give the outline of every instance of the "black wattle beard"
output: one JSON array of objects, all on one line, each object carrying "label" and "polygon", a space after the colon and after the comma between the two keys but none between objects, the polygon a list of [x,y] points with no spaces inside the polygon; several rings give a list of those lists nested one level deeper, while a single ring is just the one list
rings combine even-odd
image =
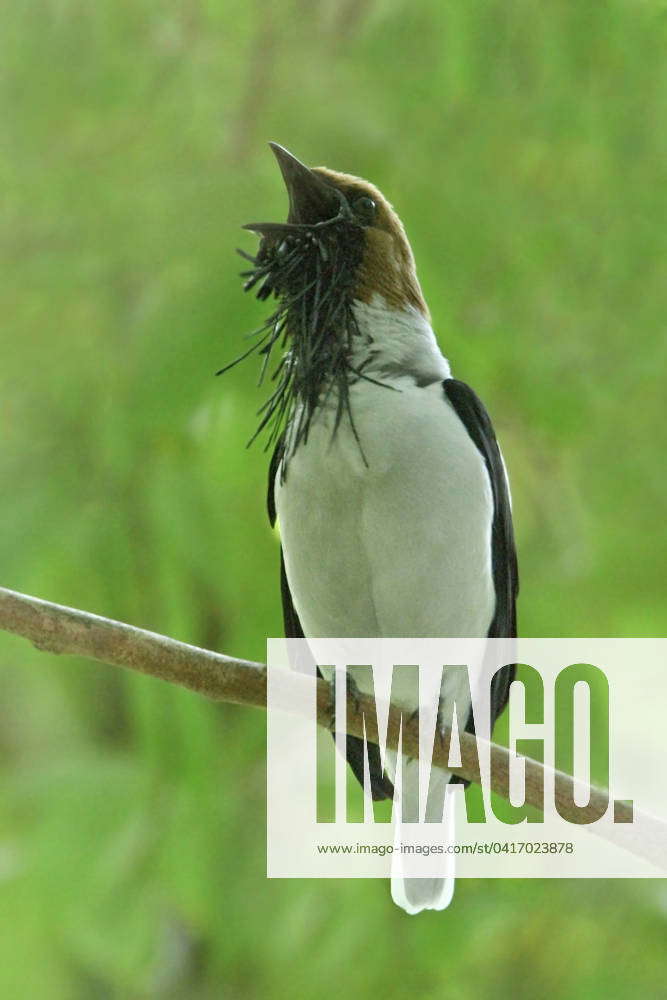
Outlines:
[{"label": "black wattle beard", "polygon": [[254,224],[248,227],[262,236],[257,257],[238,251],[253,266],[241,275],[246,279],[243,290],[248,291],[259,285],[255,296],[262,301],[273,296],[278,300],[278,307],[252,336],[256,340],[249,349],[217,373],[222,374],[252,354],[263,356],[259,384],[263,383],[274,347],[281,352],[280,361],[271,376],[276,388],[258,411],[260,422],[248,445],[266,430],[268,434],[265,451],[282,438],[282,477],[293,452],[305,442],[316,410],[331,400],[335,404],[334,437],[346,413],[362,456],[363,452],[351,412],[349,388],[354,381],[369,377],[351,363],[354,341],[361,336],[352,308],[352,296],[356,274],[362,259],[364,243],[364,228],[342,213],[330,221],[313,225],[293,224]]}]

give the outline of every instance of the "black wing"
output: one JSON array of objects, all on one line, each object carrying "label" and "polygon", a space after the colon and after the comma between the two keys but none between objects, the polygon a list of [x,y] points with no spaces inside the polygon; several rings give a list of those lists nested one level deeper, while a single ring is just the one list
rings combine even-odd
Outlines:
[{"label": "black wing", "polygon": [[[283,551],[281,545],[280,562],[280,578],[285,636],[289,638],[304,638],[304,633],[293,603],[286,572]],[[368,743],[367,748],[372,797],[375,801],[393,797],[394,791],[391,781],[382,772],[379,748],[376,744]],[[346,757],[352,771],[363,788],[364,782],[364,740],[347,734],[346,741]],[[276,516],[274,485],[282,455],[282,437],[277,444],[270,463],[267,498],[267,509],[271,526],[275,526]],[[318,676],[322,676],[318,668]]]},{"label": "black wing", "polygon": [[[518,591],[518,570],[508,486],[504,465],[490,418],[484,406],[472,389],[463,382],[453,379],[443,381],[445,394],[485,461],[492,490],[494,509],[492,529],[492,569],[497,606],[488,633],[488,637],[517,637],[516,602]],[[515,665],[508,665],[495,676],[491,692],[491,725],[507,704],[510,683],[515,676]]]}]

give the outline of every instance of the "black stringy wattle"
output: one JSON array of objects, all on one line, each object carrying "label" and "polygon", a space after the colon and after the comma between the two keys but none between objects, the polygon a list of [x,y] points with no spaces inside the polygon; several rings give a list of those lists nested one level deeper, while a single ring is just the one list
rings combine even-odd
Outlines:
[{"label": "black stringy wattle", "polygon": [[348,415],[352,431],[362,456],[365,460],[351,412],[349,386],[360,377],[374,382],[350,363],[354,339],[361,336],[352,309],[352,296],[356,272],[362,258],[364,236],[363,227],[342,213],[330,221],[313,225],[285,224],[258,224],[251,228],[262,235],[257,257],[238,251],[253,266],[243,273],[245,292],[257,287],[256,296],[260,301],[275,296],[279,305],[252,337],[254,344],[216,374],[222,374],[253,354],[262,357],[259,385],[263,384],[274,348],[281,352],[280,361],[270,376],[275,388],[258,412],[259,424],[248,445],[266,430],[268,435],[265,450],[272,446],[284,431],[282,472],[284,476],[289,459],[299,445],[307,441],[310,426],[317,408],[324,405],[334,395],[336,409],[333,430],[334,437],[344,414]]}]

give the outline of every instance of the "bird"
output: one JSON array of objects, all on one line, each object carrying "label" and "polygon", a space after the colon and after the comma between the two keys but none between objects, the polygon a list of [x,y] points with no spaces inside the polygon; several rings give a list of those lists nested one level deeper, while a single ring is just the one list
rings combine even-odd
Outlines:
[{"label": "bird", "polygon": [[[509,485],[504,462],[488,412],[471,387],[456,378],[438,345],[404,224],[376,185],[359,177],[325,167],[308,167],[282,146],[270,142],[287,191],[289,209],[286,223],[251,223],[246,227],[261,237],[260,249],[247,273],[247,288],[259,287],[258,298],[277,297],[280,306],[268,319],[254,348],[264,356],[264,370],[273,351],[282,351],[274,379],[277,387],[261,411],[260,432],[269,428],[273,453],[269,468],[268,507],[270,522],[280,527],[280,581],[286,637],[516,637],[517,564]],[[454,877],[406,878],[401,871],[391,877],[392,900],[408,913],[444,909],[452,900]],[[377,746],[367,745],[372,799],[392,798],[392,776],[383,771]],[[491,724],[506,705],[514,668],[508,665],[495,677],[491,692]],[[355,736],[346,737],[348,766],[363,786],[364,742]],[[441,770],[439,791],[457,776]],[[441,706],[455,693],[442,688]],[[470,713],[464,728],[474,726]]]}]

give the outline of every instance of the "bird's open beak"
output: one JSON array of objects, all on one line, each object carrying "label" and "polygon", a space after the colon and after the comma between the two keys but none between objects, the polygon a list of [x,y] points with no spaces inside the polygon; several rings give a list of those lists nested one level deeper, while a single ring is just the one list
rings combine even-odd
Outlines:
[{"label": "bird's open beak", "polygon": [[313,224],[325,221],[335,216],[340,208],[340,200],[334,188],[326,183],[282,146],[274,142],[269,144],[278,162],[285,183],[289,198],[289,206],[288,223]]}]

